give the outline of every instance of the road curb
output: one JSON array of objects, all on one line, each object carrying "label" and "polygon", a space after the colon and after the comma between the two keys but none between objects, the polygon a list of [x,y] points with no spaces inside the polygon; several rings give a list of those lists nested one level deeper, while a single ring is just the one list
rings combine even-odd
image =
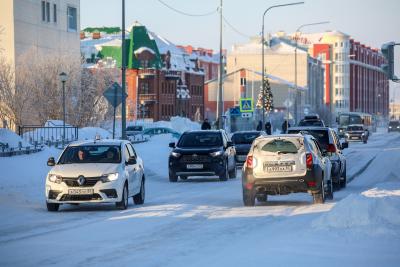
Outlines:
[{"label": "road curb", "polygon": [[350,182],[356,177],[362,174],[369,166],[372,162],[377,156],[376,154],[375,156],[370,159],[366,164],[355,173],[349,177],[348,178],[347,182],[349,183]]}]

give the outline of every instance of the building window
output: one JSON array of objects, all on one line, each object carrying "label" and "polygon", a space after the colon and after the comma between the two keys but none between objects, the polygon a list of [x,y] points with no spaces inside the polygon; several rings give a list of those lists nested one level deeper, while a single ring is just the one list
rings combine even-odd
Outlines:
[{"label": "building window", "polygon": [[46,5],[45,1],[42,1],[41,4],[41,9],[42,13],[41,11],[42,17],[42,21],[46,21]]},{"label": "building window", "polygon": [[56,4],[53,4],[53,22],[56,23],[57,21],[57,8]]},{"label": "building window", "polygon": [[68,28],[67,27],[68,31],[77,31],[77,9],[73,7],[68,7],[67,10]]},{"label": "building window", "polygon": [[46,16],[47,22],[50,22],[50,3],[48,2],[46,2]]}]

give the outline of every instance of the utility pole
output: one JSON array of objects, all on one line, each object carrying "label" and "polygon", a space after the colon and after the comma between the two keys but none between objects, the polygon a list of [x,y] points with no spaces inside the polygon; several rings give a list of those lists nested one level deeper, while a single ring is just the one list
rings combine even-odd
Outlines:
[{"label": "utility pole", "polygon": [[223,0],[220,0],[220,5],[219,9],[220,13],[220,56],[219,65],[220,63],[219,77],[219,89],[218,108],[218,123],[219,121],[218,128],[222,130],[223,124],[222,118],[223,112],[223,79],[223,60],[222,41],[222,32],[223,26],[222,21],[223,17],[222,16],[222,12]]},{"label": "utility pole", "polygon": [[122,74],[122,108],[121,113],[122,117],[121,119],[122,129],[121,134],[122,132],[122,139],[126,139],[126,98],[124,97],[126,94],[126,61],[125,40],[125,0],[122,0],[122,68],[121,66]]}]

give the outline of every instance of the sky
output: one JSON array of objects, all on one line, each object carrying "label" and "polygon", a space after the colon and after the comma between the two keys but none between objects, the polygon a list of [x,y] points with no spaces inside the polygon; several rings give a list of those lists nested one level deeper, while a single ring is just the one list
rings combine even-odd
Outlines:
[{"label": "sky", "polygon": [[[400,42],[400,21],[398,14],[400,7],[400,0],[304,0],[305,4],[271,9],[265,17],[265,32],[273,33],[278,31],[293,32],[302,24],[324,21],[329,21],[329,24],[315,26],[304,28],[303,32],[318,32],[328,30],[338,30],[348,34],[356,40],[373,47],[380,48],[383,43],[390,41]],[[126,27],[138,21],[150,30],[155,32],[176,44],[185,45],[189,44],[197,47],[210,48],[215,50],[219,49],[219,16],[216,12],[208,16],[186,16],[170,9],[161,3],[161,1],[176,9],[191,14],[204,14],[217,10],[220,0],[129,0],[125,0],[126,4]],[[263,13],[269,6],[295,2],[299,0],[274,1],[258,0],[223,0],[223,15],[231,26],[224,22],[223,31],[223,47],[230,51],[233,44],[246,43],[249,36],[259,35],[261,31],[262,17]],[[81,28],[92,26],[121,26],[121,0],[80,0],[81,6]],[[396,46],[395,63],[397,76],[400,76],[400,46]],[[400,83],[391,87],[397,87],[396,99],[400,99]]]}]

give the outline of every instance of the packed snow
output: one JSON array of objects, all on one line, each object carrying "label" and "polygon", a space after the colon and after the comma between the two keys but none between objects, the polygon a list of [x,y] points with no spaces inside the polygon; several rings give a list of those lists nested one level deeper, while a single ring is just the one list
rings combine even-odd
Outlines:
[{"label": "packed snow", "polygon": [[21,144],[23,148],[24,147],[30,146],[30,144],[22,139],[21,137],[12,131],[4,128],[0,128],[0,143],[7,144],[8,144],[9,148],[18,148],[20,143]]}]

